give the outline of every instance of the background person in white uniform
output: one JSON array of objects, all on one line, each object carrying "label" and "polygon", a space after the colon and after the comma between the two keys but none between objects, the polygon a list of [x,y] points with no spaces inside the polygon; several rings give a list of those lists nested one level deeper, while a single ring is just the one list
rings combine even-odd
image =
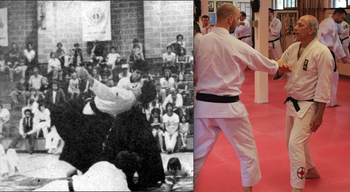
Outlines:
[{"label": "background person in white uniform", "polygon": [[288,147],[290,162],[291,185],[293,188],[293,192],[299,192],[305,187],[305,178],[319,178],[319,174],[316,168],[310,153],[308,142],[312,133],[317,131],[322,122],[322,118],[326,104],[330,102],[330,94],[331,80],[334,62],[328,48],[315,39],[317,35],[318,25],[317,19],[313,16],[309,15],[305,15],[299,19],[295,28],[295,35],[298,42],[290,45],[280,59],[291,65],[292,72],[283,74],[279,72],[274,76],[274,80],[287,77],[287,83],[284,89],[288,92],[288,97],[286,101],[286,142]]},{"label": "background person in white uniform", "polygon": [[269,22],[268,33],[269,47],[269,51],[272,51],[273,55],[275,60],[279,60],[283,52],[282,50],[280,38],[282,25],[280,20],[274,16],[274,10],[270,8],[269,9],[269,17],[268,15]]},{"label": "background person in white uniform", "polygon": [[198,77],[196,90],[197,92],[194,113],[194,154],[195,184],[197,183],[198,177],[201,170],[221,131],[223,131],[235,150],[241,162],[241,169],[242,183],[244,191],[251,191],[253,186],[261,179],[258,156],[254,138],[247,111],[244,105],[240,102],[238,97],[241,93],[240,88],[244,81],[244,71],[247,66],[253,70],[264,71],[274,75],[278,69],[283,70],[289,69],[284,67],[279,68],[277,62],[268,59],[245,43],[229,35],[237,28],[240,11],[232,4],[225,3],[218,8],[217,13],[217,24],[210,33],[200,38],[195,46],[194,54],[196,63],[196,73]]},{"label": "background person in white uniform", "polygon": [[345,51],[346,56],[343,61],[346,61],[344,62],[349,63],[350,61],[349,44],[350,40],[349,39],[349,26],[347,22],[346,21],[342,21],[339,25],[340,25],[339,37],[342,45],[343,47],[344,53]]},{"label": "background person in white uniform", "polygon": [[337,23],[339,23],[343,22],[347,14],[345,10],[342,8],[338,8],[334,10],[332,17],[325,19],[321,22],[319,26],[319,30],[317,35],[317,39],[323,44],[329,48],[329,49],[332,53],[335,64],[332,80],[331,95],[331,100],[329,104],[326,105],[332,107],[337,105],[337,99],[336,95],[338,86],[339,76],[339,75],[336,62],[337,59],[342,59],[345,64],[346,60],[345,59],[346,55],[342,46],[338,35],[339,29]]},{"label": "background person in white uniform", "polygon": [[242,41],[246,43],[251,46],[253,45],[251,39],[250,24],[248,20],[246,18],[246,14],[245,12],[241,12],[240,21],[237,28],[236,27],[235,33],[237,34],[237,38]]}]

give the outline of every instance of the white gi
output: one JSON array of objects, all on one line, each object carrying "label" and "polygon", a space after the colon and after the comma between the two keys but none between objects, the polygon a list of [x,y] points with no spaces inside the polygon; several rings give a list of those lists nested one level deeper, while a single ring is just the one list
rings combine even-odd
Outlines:
[{"label": "white gi", "polygon": [[[112,116],[115,116],[132,108],[132,107],[136,102],[137,101],[135,96],[132,90],[119,87],[119,86],[112,87],[108,87],[100,82],[96,80],[95,79],[93,85],[90,89],[94,92],[96,96],[94,99],[95,104],[98,109],[102,112],[106,113]],[[87,104],[86,104],[83,110],[83,113],[89,115],[93,115],[94,113],[89,103]],[[135,83],[129,88],[134,88],[137,86],[141,86],[140,82],[136,83]],[[128,79],[130,78],[126,78],[124,79]],[[127,86],[126,84],[123,86]]]},{"label": "white gi", "polygon": [[[283,52],[282,51],[281,42],[279,38],[280,38],[280,34],[282,26],[281,22],[278,18],[274,17],[272,21],[269,24],[268,38],[269,42],[269,51],[272,51],[273,55],[275,60],[279,60]],[[276,40],[277,39],[279,40]]]},{"label": "white gi", "polygon": [[[278,64],[274,61],[268,59],[248,45],[232,36],[226,29],[218,27],[214,27],[213,31],[199,39],[194,49],[194,53],[197,69],[198,79],[196,91],[202,93],[213,94],[221,96],[237,96],[241,94],[240,88],[244,81],[244,71],[247,66],[253,70],[265,71],[273,74],[277,72],[278,68]],[[220,132],[223,131],[235,150],[241,162],[242,178],[242,185],[248,187],[257,183],[261,178],[260,170],[255,142],[247,111],[242,102],[226,103],[215,103],[196,100],[194,112],[194,152],[195,174],[195,184],[203,165],[214,145]]]},{"label": "white gi", "polygon": [[348,48],[350,40],[349,39],[349,26],[347,22],[343,21],[340,25],[339,37],[343,47],[343,49],[346,55],[346,61],[349,62],[350,62],[350,58],[349,47]]},{"label": "white gi", "polygon": [[[117,168],[112,164],[108,162],[104,161],[100,161],[91,166],[88,171],[84,174],[80,176],[76,175],[72,177],[72,184],[74,191],[130,191],[127,184],[126,177],[123,171]],[[57,180],[52,182],[51,182],[40,188],[33,191],[70,191],[67,180]]]},{"label": "white gi", "polygon": [[[328,18],[323,20],[319,25],[319,30],[317,35],[317,39],[323,44],[328,47],[328,46],[332,46],[333,47],[333,51],[335,55],[335,61],[336,63],[336,59],[341,59],[345,57],[346,55],[340,41],[338,34],[339,30],[338,26],[332,17]],[[331,100],[329,104],[326,105],[328,106],[333,106],[337,105],[337,98],[336,96],[339,78],[339,74],[337,68],[333,73],[332,81],[331,94]]]},{"label": "white gi", "polygon": [[246,19],[243,21],[241,22],[244,22],[244,25],[241,25],[236,28],[235,33],[237,34],[237,38],[242,41],[246,43],[251,46],[253,45],[252,42],[250,35],[251,35],[250,28],[250,24],[248,20]]},{"label": "white gi", "polygon": [[[328,48],[315,39],[304,49],[304,50],[299,59],[298,58],[298,53],[301,43],[299,42],[292,44],[284,53],[281,59],[292,65],[292,72],[285,74],[280,77],[276,74],[274,80],[287,77],[287,83],[284,88],[287,92],[289,97],[291,97],[299,101],[300,110],[297,112],[292,102],[288,101],[286,104],[286,141],[289,151],[290,164],[291,184],[292,188],[300,189],[304,188],[306,170],[315,167],[314,163],[310,154],[308,142],[312,133],[310,126],[311,121],[316,111],[316,106],[315,102],[326,103],[330,103],[330,98],[331,80],[333,68],[333,58]],[[312,99],[316,102],[307,101]]]}]

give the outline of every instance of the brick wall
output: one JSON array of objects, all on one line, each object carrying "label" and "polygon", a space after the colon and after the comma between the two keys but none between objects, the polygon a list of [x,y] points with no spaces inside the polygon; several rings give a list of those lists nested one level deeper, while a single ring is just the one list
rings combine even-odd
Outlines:
[{"label": "brick wall", "polygon": [[8,8],[8,23],[9,47],[1,47],[0,50],[6,53],[9,49],[12,43],[17,43],[20,49],[20,50],[24,50],[25,46],[27,42],[32,42],[34,46],[34,49],[37,53],[37,41],[38,37],[37,30],[37,10],[36,12],[37,5],[37,1],[0,1],[0,8]]},{"label": "brick wall", "polygon": [[111,1],[111,16],[112,40],[112,45],[117,47],[117,52],[121,54],[125,59],[130,53],[133,39],[137,38],[141,43],[145,44],[144,27],[144,7],[142,1]]},{"label": "brick wall", "polygon": [[186,47],[188,53],[193,50],[193,1],[144,1],[144,8],[145,41],[146,57],[149,58],[154,58],[161,57],[165,51],[166,45],[176,40],[176,36],[179,34],[183,34]]}]

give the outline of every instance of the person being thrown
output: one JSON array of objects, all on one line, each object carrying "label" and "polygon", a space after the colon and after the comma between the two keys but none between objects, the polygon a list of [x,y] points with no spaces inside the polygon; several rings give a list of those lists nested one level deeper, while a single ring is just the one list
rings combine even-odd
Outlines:
[{"label": "person being thrown", "polygon": [[87,80],[91,87],[91,91],[93,91],[96,97],[86,104],[83,110],[83,114],[88,115],[93,115],[96,113],[101,112],[106,113],[112,116],[115,116],[130,109],[136,104],[142,93],[141,88],[144,86],[142,85],[152,83],[145,79],[141,80],[142,68],[137,67],[130,78],[130,82],[124,85],[120,85],[113,87],[108,87],[97,80],[91,76],[85,68],[79,68],[77,73],[80,78]]}]

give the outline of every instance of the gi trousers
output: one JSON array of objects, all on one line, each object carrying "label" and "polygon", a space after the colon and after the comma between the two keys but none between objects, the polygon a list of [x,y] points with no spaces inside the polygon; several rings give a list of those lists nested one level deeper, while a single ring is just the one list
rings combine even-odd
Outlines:
[{"label": "gi trousers", "polygon": [[292,188],[300,189],[304,188],[305,184],[305,177],[306,171],[311,168],[316,167],[311,156],[308,142],[311,136],[312,132],[310,128],[311,119],[314,116],[316,107],[313,105],[307,111],[303,118],[300,118],[286,115],[286,141],[289,153],[290,163],[290,180]]},{"label": "gi trousers", "polygon": [[248,117],[242,118],[226,118],[218,119],[209,118],[211,119],[201,118],[202,119],[195,118],[194,123],[194,153],[195,185],[199,175],[202,168],[214,145],[217,140],[220,131],[224,131],[223,132],[229,141],[236,152],[241,164],[241,168],[242,186],[247,187],[255,185],[261,179],[261,175],[257,151],[255,142],[251,126]]},{"label": "gi trousers", "polygon": [[[273,53],[274,58],[276,61],[280,59],[283,53],[282,51],[281,42],[282,41],[278,40],[276,41],[268,44],[269,46],[269,51],[272,51],[272,55]],[[274,48],[273,46],[272,44],[274,44]]]}]

